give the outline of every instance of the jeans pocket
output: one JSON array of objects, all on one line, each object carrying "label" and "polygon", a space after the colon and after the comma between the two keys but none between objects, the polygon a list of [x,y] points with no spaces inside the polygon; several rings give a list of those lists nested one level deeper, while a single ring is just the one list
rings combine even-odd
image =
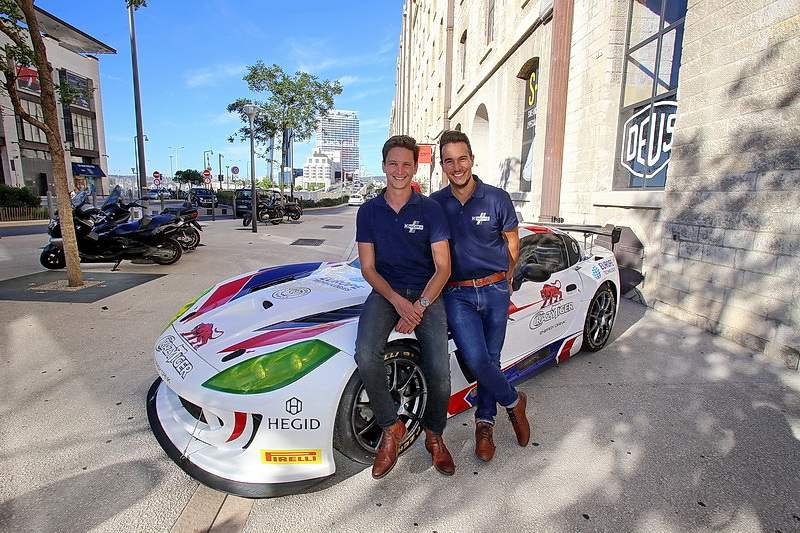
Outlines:
[{"label": "jeans pocket", "polygon": [[511,291],[509,291],[509,285],[506,279],[490,284],[490,287],[499,292],[507,294]]}]

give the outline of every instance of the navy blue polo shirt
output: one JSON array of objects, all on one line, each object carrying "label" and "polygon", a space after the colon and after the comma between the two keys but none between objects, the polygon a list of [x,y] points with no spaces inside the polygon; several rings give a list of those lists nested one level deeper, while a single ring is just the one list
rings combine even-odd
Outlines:
[{"label": "navy blue polo shirt", "polygon": [[451,281],[461,281],[479,278],[509,269],[508,247],[501,232],[512,230],[518,226],[518,220],[510,196],[506,191],[482,182],[477,176],[473,175],[477,185],[472,195],[463,206],[452,193],[449,185],[431,195],[444,209],[451,231],[450,247],[451,253]]},{"label": "navy blue polo shirt", "polygon": [[447,222],[441,207],[438,203],[416,192],[412,192],[410,199],[402,208],[399,213],[395,213],[386,201],[383,193],[362,205],[358,210],[356,228],[356,242],[373,243],[375,253],[376,271],[394,288],[424,289],[436,270],[430,244],[448,239],[450,234]]}]

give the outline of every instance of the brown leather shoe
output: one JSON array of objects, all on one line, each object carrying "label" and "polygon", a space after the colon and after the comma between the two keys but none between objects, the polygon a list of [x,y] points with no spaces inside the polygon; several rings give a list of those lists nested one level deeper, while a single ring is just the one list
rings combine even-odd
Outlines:
[{"label": "brown leather shoe", "polygon": [[476,440],[475,453],[479,458],[485,461],[489,461],[492,459],[495,452],[495,445],[493,441],[493,425],[487,422],[483,421],[478,423],[477,421],[475,435]]},{"label": "brown leather shoe", "polygon": [[383,430],[381,441],[378,447],[378,452],[372,470],[372,476],[377,479],[381,478],[390,472],[396,463],[398,455],[399,446],[406,433],[406,427],[399,419],[395,424]]},{"label": "brown leather shoe", "polygon": [[507,412],[518,441],[520,446],[527,446],[530,438],[530,426],[525,414],[527,399],[525,393],[522,392],[518,392],[519,400],[516,406],[512,409],[507,408]]},{"label": "brown leather shoe", "polygon": [[450,453],[445,446],[442,435],[435,435],[427,428],[426,433],[425,448],[431,453],[433,464],[438,471],[445,475],[452,475],[455,469],[454,462]]}]

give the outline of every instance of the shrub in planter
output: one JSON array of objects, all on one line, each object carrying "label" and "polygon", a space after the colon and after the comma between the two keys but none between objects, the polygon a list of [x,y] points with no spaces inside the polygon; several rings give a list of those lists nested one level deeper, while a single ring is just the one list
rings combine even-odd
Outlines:
[{"label": "shrub in planter", "polygon": [[3,184],[0,184],[0,206],[7,207],[39,207],[41,203],[40,197],[34,194],[25,187],[15,187]]}]

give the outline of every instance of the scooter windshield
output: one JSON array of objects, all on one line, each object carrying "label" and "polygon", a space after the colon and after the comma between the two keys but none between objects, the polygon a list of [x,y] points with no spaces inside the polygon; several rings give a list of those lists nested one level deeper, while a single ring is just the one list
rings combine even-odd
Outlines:
[{"label": "scooter windshield", "polygon": [[105,210],[105,208],[109,207],[121,200],[122,196],[122,190],[121,186],[117,185],[111,192],[103,205],[101,209]]},{"label": "scooter windshield", "polygon": [[71,198],[71,204],[74,209],[85,203],[89,195],[89,189],[85,189],[75,194],[75,196]]}]

